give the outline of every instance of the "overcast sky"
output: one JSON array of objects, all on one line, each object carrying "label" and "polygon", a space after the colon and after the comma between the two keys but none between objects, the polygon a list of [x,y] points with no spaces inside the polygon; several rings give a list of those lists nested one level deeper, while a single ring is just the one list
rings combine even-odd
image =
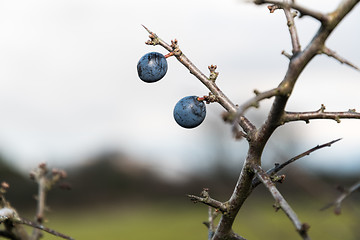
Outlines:
[{"label": "overcast sky", "polygon": [[[182,129],[173,121],[172,111],[176,102],[184,96],[208,94],[208,90],[198,81],[174,58],[168,59],[169,68],[166,76],[156,84],[145,84],[137,78],[136,65],[141,56],[151,51],[166,52],[163,48],[144,45],[149,36],[140,25],[145,25],[167,41],[177,38],[181,49],[207,75],[207,65],[216,64],[220,73],[217,84],[236,103],[240,104],[250,98],[254,89],[262,91],[275,87],[282,80],[289,61],[280,54],[283,49],[291,53],[291,45],[284,15],[280,10],[271,15],[266,7],[233,0],[224,1],[206,0],[192,1],[152,0],[114,1],[106,0],[0,1],[0,152],[22,169],[31,168],[44,161],[54,166],[77,163],[103,150],[117,150],[136,157],[153,166],[161,166],[161,171],[168,173],[181,172],[195,167],[206,168],[206,157],[211,157],[207,151],[216,145],[223,146],[235,158],[231,161],[240,167],[246,152],[246,142],[234,142],[231,138],[230,127],[222,122],[219,116],[223,110],[220,106],[213,104],[207,106],[208,117],[201,126],[193,130]],[[313,111],[318,109],[324,103],[329,111],[346,111],[351,108],[360,109],[360,73],[325,56],[319,56],[303,71],[286,110],[295,111]],[[308,123],[290,123],[278,131],[268,145],[284,151],[291,145],[298,153],[314,146],[340,137],[345,138],[331,148],[314,154],[315,164],[340,169],[360,169],[360,121],[345,120],[340,124],[327,120]],[[360,21],[360,10],[359,5],[339,26],[327,42],[328,47],[360,66],[360,31],[358,25]],[[320,25],[309,17],[296,19],[302,46],[306,45]],[[304,1],[297,2],[325,12],[333,10],[339,1]],[[250,111],[250,117],[263,121],[271,101],[266,101],[259,110]],[[277,152],[268,148],[265,155],[275,157]]]}]

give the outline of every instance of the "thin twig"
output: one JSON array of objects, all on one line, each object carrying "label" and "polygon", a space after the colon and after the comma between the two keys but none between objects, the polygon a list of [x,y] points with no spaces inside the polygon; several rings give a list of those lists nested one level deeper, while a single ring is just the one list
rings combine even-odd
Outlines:
[{"label": "thin twig", "polygon": [[300,235],[304,240],[310,239],[310,238],[307,233],[308,229],[309,229],[309,225],[300,221],[297,215],[284,198],[278,190],[275,185],[272,181],[270,177],[266,173],[259,165],[254,164],[252,167],[256,174],[256,175],[260,180],[267,188],[270,192],[275,200],[276,204],[277,205],[282,209],[291,221]]},{"label": "thin twig", "polygon": [[254,3],[259,5],[262,4],[271,4],[279,6],[281,8],[289,8],[294,9],[300,12],[301,16],[305,16],[306,15],[314,18],[320,21],[321,22],[327,21],[328,16],[322,13],[305,7],[295,3],[295,1],[289,2],[278,1],[268,0],[255,0]]},{"label": "thin twig", "polygon": [[333,58],[337,60],[342,64],[348,65],[349,66],[359,71],[360,71],[360,68],[355,65],[339,55],[334,51],[326,47],[324,47],[322,51],[322,53],[326,54],[328,56]]},{"label": "thin twig", "polygon": [[62,170],[57,169],[53,169],[49,176],[49,169],[45,163],[41,163],[35,170],[30,173],[30,177],[37,182],[38,186],[37,207],[36,213],[35,222],[30,221],[19,217],[17,222],[23,224],[34,227],[30,240],[37,240],[41,238],[42,234],[41,230],[45,231],[51,234],[67,239],[72,239],[71,237],[67,236],[48,228],[43,226],[42,224],[44,220],[45,216],[46,204],[46,195],[49,190],[62,179],[66,177],[66,172]]},{"label": "thin twig", "polygon": [[214,234],[214,218],[218,215],[214,215],[215,211],[213,211],[213,209],[210,205],[208,208],[208,222],[204,222],[204,223],[208,228],[208,240],[211,240]]},{"label": "thin twig", "polygon": [[284,124],[289,122],[298,121],[304,121],[308,124],[310,120],[319,119],[329,119],[334,120],[339,123],[341,122],[341,119],[360,119],[360,113],[355,111],[355,109],[349,109],[348,111],[344,112],[324,112],[326,111],[319,109],[321,110],[306,112],[285,112],[282,119],[281,124]]},{"label": "thin twig", "polygon": [[288,53],[284,50],[280,53],[289,59],[290,61],[291,59],[293,55],[292,55]]},{"label": "thin twig", "polygon": [[201,194],[201,197],[193,195],[187,195],[190,199],[192,202],[196,203],[200,202],[205,204],[213,208],[222,212],[223,213],[227,212],[227,207],[226,203],[223,203],[210,197],[207,187],[206,189],[205,187]]},{"label": "thin twig", "polygon": [[37,229],[47,232],[55,236],[70,240],[75,240],[69,236],[66,235],[49,228],[46,227],[42,225],[28,220],[23,218],[21,218],[15,222],[30,226]]},{"label": "thin twig", "polygon": [[355,191],[358,189],[360,189],[360,181],[358,181],[347,189],[343,189],[342,192],[342,194],[333,202],[327,205],[320,210],[324,210],[329,208],[333,206],[334,206],[334,213],[338,215],[341,213],[341,205],[344,200],[348,197]]},{"label": "thin twig", "polygon": [[294,20],[294,16],[289,7],[288,6],[284,6],[283,9],[286,17],[290,35],[292,44],[292,51],[293,55],[301,51],[301,47],[297,31]]},{"label": "thin twig", "polygon": [[[313,152],[323,148],[326,147],[331,147],[331,145],[341,140],[343,138],[338,138],[340,139],[333,140],[324,144],[318,145],[300,154],[277,166],[269,173],[271,174],[276,173],[278,172],[291,163],[294,162],[299,159],[309,155]],[[267,173],[269,174],[268,171]]]},{"label": "thin twig", "polygon": [[[41,163],[38,167],[32,174],[38,185],[37,205],[35,221],[36,221],[36,224],[40,225],[43,223],[46,206],[46,193],[48,189],[47,188],[47,177],[46,175],[48,171],[47,167],[45,163]],[[31,236],[31,240],[37,240],[41,238],[42,234],[39,228],[34,228]]]},{"label": "thin twig", "polygon": [[[341,140],[341,138],[338,139],[334,140],[333,140],[324,144],[318,145],[296,156],[292,158],[281,164],[277,164],[272,168],[266,171],[266,174],[270,176],[279,172],[288,165],[304,157],[309,155],[313,152],[321,149],[325,147],[331,147],[331,145]],[[254,188],[260,184],[261,183],[259,179],[257,178],[253,179],[252,188]]]},{"label": "thin twig", "polygon": [[255,96],[252,98],[248,100],[240,106],[238,107],[235,119],[239,119],[245,112],[247,110],[252,107],[258,108],[259,106],[260,101],[271,98],[279,94],[279,90],[278,88],[274,88],[272,89],[264,92],[260,92],[256,90],[254,90]]}]

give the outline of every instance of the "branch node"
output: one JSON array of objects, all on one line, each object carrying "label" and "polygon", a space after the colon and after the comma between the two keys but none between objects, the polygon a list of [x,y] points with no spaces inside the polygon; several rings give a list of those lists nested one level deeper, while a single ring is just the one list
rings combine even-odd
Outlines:
[{"label": "branch node", "polygon": [[253,91],[256,96],[258,96],[261,92],[259,90],[255,89]]},{"label": "branch node", "polygon": [[284,50],[280,53],[286,57],[290,60],[292,59],[293,55],[292,55],[288,53]]},{"label": "branch node", "polygon": [[286,176],[284,175],[279,175],[281,176],[276,175],[272,175],[270,176],[272,181],[274,182],[283,183],[285,179]]},{"label": "branch node", "polygon": [[215,211],[219,211],[225,215],[228,210],[228,204],[219,201],[211,198],[209,194],[209,190],[208,188],[204,188],[200,195],[200,198],[199,196],[191,195],[187,195],[193,203],[198,203],[200,202],[205,204],[215,209]]},{"label": "branch node", "polygon": [[213,82],[215,82],[219,74],[220,73],[215,71],[217,67],[217,65],[210,65],[212,66],[208,66],[208,68],[210,72],[209,80]]},{"label": "branch node", "polygon": [[150,45],[154,45],[152,46],[158,45],[160,41],[157,35],[151,31],[146,27],[143,25],[142,25],[145,29],[150,35],[149,36],[150,40],[146,41],[145,44]]},{"label": "branch node", "polygon": [[300,230],[300,231],[301,236],[302,234],[306,234],[310,228],[310,225],[307,223],[303,223]]},{"label": "branch node", "polygon": [[173,50],[175,56],[179,57],[180,55],[181,57],[182,52],[179,47],[178,42],[178,40],[176,39],[172,40],[171,41],[171,45],[170,45]]},{"label": "branch node", "polygon": [[320,113],[325,113],[323,112],[327,109],[326,108],[324,104],[321,104],[321,106],[319,110],[317,111]]},{"label": "branch node", "polygon": [[334,120],[338,123],[341,123],[341,120],[339,116],[336,116]]},{"label": "branch node", "polygon": [[210,92],[209,91],[209,95],[207,97],[206,95],[202,97],[198,97],[197,100],[200,101],[205,101],[207,105],[208,104],[215,102],[218,102],[218,97],[214,94]]},{"label": "branch node", "polygon": [[293,11],[292,14],[292,18],[294,18],[298,16],[298,11]]},{"label": "branch node", "polygon": [[273,205],[273,207],[276,213],[277,212],[281,209],[281,207],[278,201],[276,201]]},{"label": "branch node", "polygon": [[283,8],[278,5],[274,4],[272,5],[267,6],[268,10],[269,8],[270,13],[274,13],[275,11],[275,10]]}]

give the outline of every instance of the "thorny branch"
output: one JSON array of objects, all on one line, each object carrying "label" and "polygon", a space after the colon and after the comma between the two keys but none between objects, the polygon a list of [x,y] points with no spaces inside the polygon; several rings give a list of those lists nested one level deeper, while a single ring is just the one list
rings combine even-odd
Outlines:
[{"label": "thorny branch", "polygon": [[322,53],[326,54],[326,55],[335,59],[339,61],[340,63],[345,64],[359,71],[360,71],[360,68],[355,65],[339,55],[334,51],[326,47],[324,47],[322,51]]},{"label": "thorny branch", "polygon": [[344,112],[327,112],[325,111],[325,107],[323,104],[320,109],[316,111],[304,112],[285,112],[282,119],[281,124],[284,124],[288,122],[297,121],[304,121],[307,123],[314,119],[329,119],[334,120],[339,123],[341,122],[341,119],[360,119],[360,114],[358,111],[357,113],[355,109],[349,109],[348,111]]},{"label": "thorny branch", "polygon": [[55,236],[60,237],[64,239],[71,240],[75,240],[69,236],[54,230],[46,227],[42,225],[26,219],[22,218],[21,218],[17,221],[16,221],[17,223],[22,224],[38,229],[46,232]]},{"label": "thorny branch", "polygon": [[213,211],[213,209],[210,205],[208,208],[208,222],[203,222],[206,227],[208,228],[208,240],[211,240],[213,236],[214,232],[215,225],[214,224],[214,220],[217,216],[218,215],[218,211]]},{"label": "thorny branch", "polygon": [[[358,118],[359,114],[354,111],[350,111],[346,113],[311,112],[305,113],[297,113],[285,112],[285,108],[297,81],[300,75],[307,65],[316,55],[325,53],[334,58],[349,65],[346,61],[325,47],[325,42],[336,27],[342,20],[354,7],[360,0],[343,0],[333,12],[325,14],[309,9],[297,4],[293,1],[254,0],[255,4],[271,4],[276,6],[268,8],[272,11],[279,9],[283,9],[288,22],[289,30],[292,41],[292,55],[283,52],[290,60],[287,71],[282,81],[276,88],[257,95],[239,107],[232,103],[218,87],[215,83],[215,78],[211,79],[205,76],[183,53],[180,49],[175,39],[170,45],[163,41],[154,33],[145,27],[150,34],[150,39],[146,44],[155,45],[160,45],[171,53],[195,76],[215,95],[218,101],[229,113],[225,118],[239,124],[245,133],[238,134],[246,139],[249,143],[249,149],[237,182],[233,192],[230,198],[226,203],[226,214],[222,214],[221,218],[212,237],[212,240],[237,239],[243,239],[232,231],[232,226],[239,210],[252,191],[253,181],[255,176],[266,185],[277,201],[279,205],[290,218],[300,235],[305,239],[310,239],[307,234],[308,224],[302,224],[288,204],[278,191],[270,178],[261,168],[261,155],[268,140],[277,128],[287,122],[301,120],[307,121],[318,118],[323,119]],[[296,10],[302,15],[307,15],[316,19],[322,24],[308,45],[302,51],[294,23],[295,14],[291,12],[291,9]],[[243,114],[247,109],[258,105],[261,100],[274,97],[274,100],[265,123],[257,129]],[[209,201],[209,198],[190,196],[193,200],[202,202],[216,208],[221,207],[223,203],[216,201]]]},{"label": "thorny branch", "polygon": [[288,6],[284,6],[283,9],[286,17],[290,35],[292,44],[293,54],[296,54],[301,51],[301,47],[297,31],[294,20],[295,15],[294,14]]},{"label": "thorny branch", "polygon": [[236,115],[233,113],[229,113],[226,115],[224,120],[231,122],[234,122],[234,120],[240,118],[245,112],[247,110],[252,107],[258,108],[259,106],[260,101],[271,98],[279,94],[280,93],[280,89],[279,88],[275,88],[264,92],[259,92],[258,90],[254,90],[255,96],[244,103],[240,106],[238,107]]},{"label": "thorny branch", "polygon": [[360,189],[360,181],[357,182],[348,188],[346,189],[341,189],[342,193],[335,201],[327,205],[320,210],[324,210],[329,208],[333,206],[334,206],[334,213],[338,215],[341,213],[341,205],[344,200],[355,191],[359,189]]},{"label": "thorny branch", "polygon": [[[331,147],[331,145],[341,140],[341,138],[338,139],[334,140],[333,140],[324,144],[318,145],[296,156],[292,158],[281,164],[274,164],[276,165],[272,168],[266,171],[266,174],[270,176],[272,176],[277,173],[290,164],[304,157],[309,155],[313,152],[321,149],[325,147]],[[260,184],[261,183],[259,179],[257,178],[255,178],[252,183],[252,188],[254,188]]]},{"label": "thorny branch", "polygon": [[200,202],[205,204],[217,210],[223,212],[221,213],[226,213],[227,209],[226,203],[223,203],[217,200],[211,198],[209,194],[209,189],[205,188],[204,189],[201,193],[201,196],[189,195],[187,195],[190,199],[192,201],[195,203]]},{"label": "thorny branch", "polygon": [[272,181],[271,179],[259,165],[254,164],[252,167],[256,174],[256,175],[260,180],[268,189],[272,195],[275,200],[275,206],[277,206],[283,210],[288,217],[292,222],[298,232],[303,239],[310,239],[307,233],[308,229],[309,229],[309,225],[301,222],[296,214],[281,194],[277,189],[275,185]]},{"label": "thorny branch", "polygon": [[309,16],[314,18],[320,21],[320,22],[324,22],[328,19],[326,15],[322,13],[305,7],[298,4],[297,5],[295,1],[282,1],[264,0],[255,0],[254,3],[259,5],[264,4],[271,4],[273,5],[275,9],[269,7],[269,10],[272,12],[277,9],[286,8],[288,8],[296,10],[300,12],[300,17],[305,16]]}]

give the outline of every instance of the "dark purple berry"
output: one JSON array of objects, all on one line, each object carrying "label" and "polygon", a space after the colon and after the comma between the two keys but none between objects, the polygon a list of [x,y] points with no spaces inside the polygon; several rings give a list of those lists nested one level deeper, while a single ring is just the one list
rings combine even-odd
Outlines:
[{"label": "dark purple berry", "polygon": [[138,61],[137,68],[139,78],[143,81],[149,83],[155,82],[163,78],[165,75],[167,71],[168,65],[167,66],[167,61],[163,54],[156,52],[151,52],[146,54]]},{"label": "dark purple berry", "polygon": [[181,126],[185,128],[193,128],[198,126],[204,121],[206,114],[206,106],[204,102],[203,101],[199,101],[197,96],[188,96],[183,98],[179,101],[177,103],[175,106],[173,114],[174,116],[175,121]]}]

